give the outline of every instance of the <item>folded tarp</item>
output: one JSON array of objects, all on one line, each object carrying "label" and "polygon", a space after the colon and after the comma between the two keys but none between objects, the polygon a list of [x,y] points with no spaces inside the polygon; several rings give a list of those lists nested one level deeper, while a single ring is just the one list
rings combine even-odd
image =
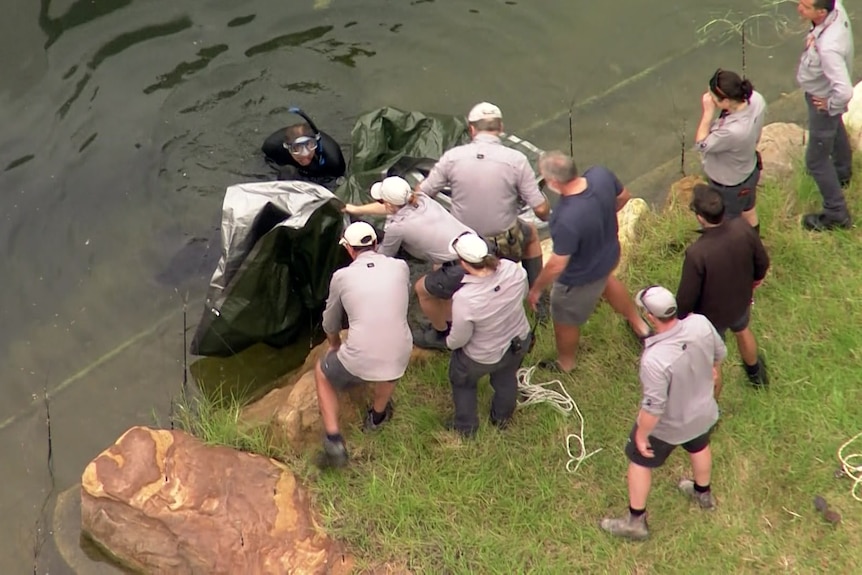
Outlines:
[{"label": "folded tarp", "polygon": [[222,250],[217,268],[211,279],[202,317],[191,345],[192,354],[208,356],[230,356],[260,341],[277,348],[293,343],[299,333],[319,323],[332,273],[346,263],[346,253],[338,244],[344,222],[338,201],[333,194],[321,186],[303,181],[276,181],[270,182],[239,184],[228,188],[224,199],[221,224]]}]

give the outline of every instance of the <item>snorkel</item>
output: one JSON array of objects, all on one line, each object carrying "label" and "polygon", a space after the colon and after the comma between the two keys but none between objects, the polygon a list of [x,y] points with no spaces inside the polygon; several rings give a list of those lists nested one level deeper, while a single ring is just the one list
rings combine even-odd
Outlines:
[{"label": "snorkel", "polygon": [[[304,119],[314,133],[314,139],[316,140],[318,150],[320,147],[321,133],[311,118],[299,107],[291,107],[287,110],[291,113],[298,115]],[[324,154],[319,150],[321,152],[317,154],[318,160],[318,164],[322,166],[325,162]]]}]

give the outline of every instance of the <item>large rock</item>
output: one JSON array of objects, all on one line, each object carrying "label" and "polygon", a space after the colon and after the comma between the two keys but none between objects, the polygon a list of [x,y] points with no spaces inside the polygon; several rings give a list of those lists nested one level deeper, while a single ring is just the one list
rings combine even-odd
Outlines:
[{"label": "large rock", "polygon": [[[245,407],[241,415],[242,421],[250,425],[269,424],[276,438],[282,439],[282,444],[300,452],[309,444],[316,444],[320,441],[323,430],[318,406],[314,376],[314,367],[318,359],[323,357],[328,348],[328,343],[324,342],[312,349],[303,367],[277,383],[277,387],[259,400]],[[340,420],[342,427],[358,424],[371,400],[373,390],[372,386],[355,386],[339,394]],[[435,352],[414,347],[410,360],[411,366],[435,356]],[[344,331],[341,338],[346,338],[348,331]],[[393,400],[397,401],[397,391]]]},{"label": "large rock", "polygon": [[804,161],[804,155],[807,138],[807,132],[797,125],[789,123],[773,123],[764,127],[758,147],[763,163],[763,169],[762,178],[767,179],[783,178],[793,173],[797,167]]},{"label": "large rock", "polygon": [[862,81],[855,86],[853,96],[849,105],[848,110],[844,115],[844,122],[847,128],[850,138],[854,150],[862,150]]},{"label": "large rock", "polygon": [[146,573],[195,574],[337,574],[350,572],[352,559],[343,555],[341,548],[319,529],[310,511],[306,494],[286,467],[270,459],[222,447],[208,446],[183,432],[133,427],[88,465],[82,476],[81,507],[83,532],[127,567]]},{"label": "large rock", "polygon": [[688,206],[691,202],[693,194],[693,188],[698,184],[704,184],[708,182],[702,177],[698,175],[690,175],[682,178],[673,183],[667,196],[665,204],[665,209],[671,209],[676,205]]}]

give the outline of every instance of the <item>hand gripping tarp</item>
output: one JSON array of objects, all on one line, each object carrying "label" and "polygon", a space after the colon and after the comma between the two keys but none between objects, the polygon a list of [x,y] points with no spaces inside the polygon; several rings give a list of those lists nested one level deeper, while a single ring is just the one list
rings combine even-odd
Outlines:
[{"label": "hand gripping tarp", "polygon": [[229,356],[259,342],[279,348],[292,343],[300,332],[318,323],[324,306],[332,273],[344,264],[345,253],[338,243],[343,231],[343,218],[334,195],[319,185],[298,181],[268,182],[240,184],[229,187],[224,198],[221,227],[222,253],[216,270],[211,279],[202,317],[191,345],[192,354],[208,356]]}]

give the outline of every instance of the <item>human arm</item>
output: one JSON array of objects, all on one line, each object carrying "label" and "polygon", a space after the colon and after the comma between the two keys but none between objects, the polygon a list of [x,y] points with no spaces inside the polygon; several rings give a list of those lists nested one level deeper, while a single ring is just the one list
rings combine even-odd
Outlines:
[{"label": "human arm", "polygon": [[452,323],[449,334],[446,339],[447,347],[453,350],[458,349],[466,345],[472,336],[474,329],[474,324],[469,318],[469,311],[461,300],[456,292],[452,299]]},{"label": "human arm", "polygon": [[329,293],[322,316],[322,327],[325,333],[331,349],[337,350],[341,343],[340,336],[344,311],[341,299],[341,280],[338,270],[333,276],[330,282]]},{"label": "human arm", "polygon": [[388,213],[384,204],[380,202],[373,202],[361,205],[347,204],[342,208],[342,211],[351,215],[357,216],[370,215],[386,215]]},{"label": "human arm", "polygon": [[569,262],[570,256],[553,253],[543,267],[541,272],[528,292],[528,300],[532,309],[535,309],[543,291],[555,281],[564,270]]},{"label": "human arm", "polygon": [[711,93],[708,91],[703,94],[701,99],[702,107],[702,115],[697,127],[695,138],[695,142],[699,143],[706,139],[710,132],[710,128],[715,114],[716,105],[712,97]]},{"label": "human arm", "polygon": [[829,81],[830,89],[827,98],[823,99],[814,98],[816,106],[818,100],[822,100],[822,106],[817,106],[832,115],[838,115],[845,110],[853,95],[853,86],[844,57],[838,50],[820,48],[819,52],[821,65],[824,74]]},{"label": "human arm", "polygon": [[385,231],[382,243],[377,247],[377,252],[387,256],[393,257],[397,254],[403,240],[403,236],[400,227],[396,223],[385,226]]},{"label": "human arm", "polygon": [[619,212],[628,202],[631,198],[630,192],[624,186],[621,191],[617,194],[616,203],[616,211]]},{"label": "human arm", "polygon": [[752,230],[752,238],[754,250],[754,283],[755,287],[759,286],[765,277],[770,265],[770,260],[767,252],[758,234]]},{"label": "human arm", "polygon": [[546,222],[550,214],[550,205],[547,199],[539,189],[536,175],[525,156],[523,161],[519,168],[519,175],[517,185],[519,195],[524,202],[530,206],[537,218]]},{"label": "human arm", "polygon": [[695,311],[699,302],[703,283],[703,271],[694,258],[687,249],[683,263],[681,277],[676,296],[677,306],[677,317],[681,319]]},{"label": "human arm", "polygon": [[644,457],[653,457],[649,441],[649,436],[655,428],[664,412],[667,401],[667,395],[670,382],[669,373],[646,357],[642,359],[639,374],[643,390],[643,395],[635,432],[635,443],[638,450]]},{"label": "human arm", "polygon": [[422,193],[432,198],[449,183],[448,172],[451,162],[445,153],[435,164],[429,173],[428,177],[423,180],[414,188],[414,192]]}]

